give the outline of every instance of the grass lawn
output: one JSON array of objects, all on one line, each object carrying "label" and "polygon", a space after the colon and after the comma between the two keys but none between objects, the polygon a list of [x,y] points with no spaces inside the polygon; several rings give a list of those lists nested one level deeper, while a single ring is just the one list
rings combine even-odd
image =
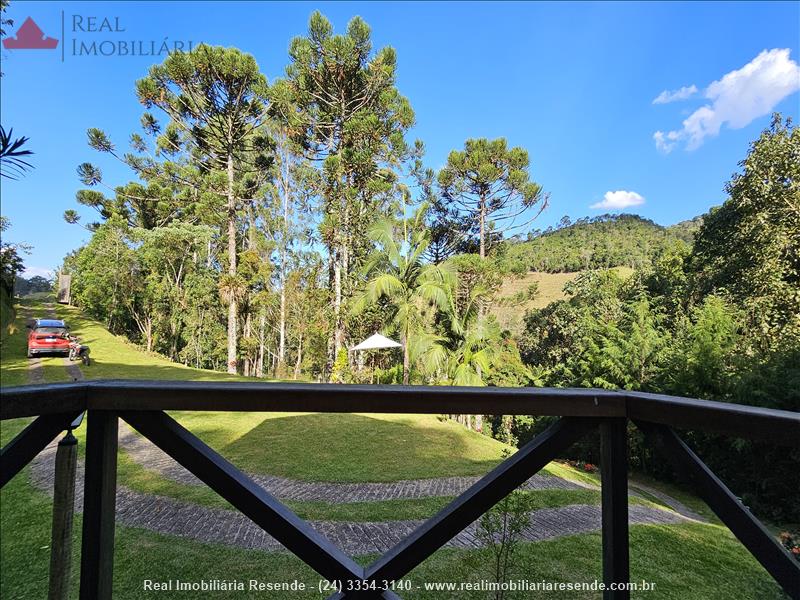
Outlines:
[{"label": "grass lawn", "polygon": [[82,367],[83,376],[88,379],[142,379],[218,381],[232,380],[252,381],[252,379],[220,372],[189,367],[171,361],[167,358],[157,354],[144,352],[141,348],[121,337],[111,334],[99,323],[83,315],[77,308],[63,305],[56,305],[57,317],[65,320],[71,331],[81,339],[82,343],[89,345],[91,350],[91,367]]},{"label": "grass lawn", "polygon": [[320,414],[209,413],[191,412],[172,413],[182,424],[245,471],[313,481],[354,482],[375,482],[463,475],[482,475],[499,461],[506,446],[486,436],[477,435],[452,421],[441,420],[434,415]]}]

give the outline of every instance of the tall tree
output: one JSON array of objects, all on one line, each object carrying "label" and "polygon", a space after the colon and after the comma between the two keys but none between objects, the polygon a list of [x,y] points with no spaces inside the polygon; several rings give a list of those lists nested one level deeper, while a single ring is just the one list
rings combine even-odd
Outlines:
[{"label": "tall tree", "polygon": [[747,156],[740,164],[743,172],[735,174],[726,187],[729,197],[721,207],[714,209],[706,216],[697,236],[690,262],[696,294],[703,295],[712,292],[723,292],[729,294],[737,306],[744,308],[751,330],[760,332],[751,338],[761,350],[773,350],[785,344],[800,345],[800,222],[800,130],[776,114],[771,124],[752,145]]},{"label": "tall tree", "polygon": [[225,294],[228,306],[227,329],[227,369],[229,373],[237,373],[237,342],[238,300],[241,294],[241,287],[237,272],[237,220],[242,201],[246,201],[253,188],[260,187],[250,179],[264,173],[269,165],[267,156],[268,142],[260,133],[266,117],[267,82],[253,57],[234,48],[213,47],[202,44],[188,53],[173,53],[160,65],[152,66],[147,76],[136,83],[138,98],[148,109],[155,106],[168,114],[176,134],[180,131],[192,140],[197,151],[207,169],[224,174],[224,194],[226,199],[227,275],[221,286]]},{"label": "tall tree", "polygon": [[283,369],[286,358],[288,338],[287,326],[289,310],[287,304],[288,297],[287,282],[290,268],[295,259],[312,237],[309,219],[314,192],[318,189],[318,173],[302,155],[302,149],[296,147],[284,123],[277,121],[271,125],[272,136],[275,140],[274,161],[274,182],[271,188],[275,217],[273,221],[272,236],[276,243],[277,267],[275,271],[279,295],[277,361],[279,370]]},{"label": "tall tree", "polygon": [[[145,113],[141,120],[142,133],[131,133],[129,150],[123,153],[102,129],[90,128],[87,132],[88,145],[98,152],[109,155],[132,170],[138,179],[116,187],[107,182],[100,167],[86,161],[77,167],[78,178],[87,188],[76,192],[77,203],[94,209],[103,221],[117,215],[132,228],[151,229],[168,225],[174,221],[201,222],[212,207],[216,208],[219,196],[213,193],[214,181],[193,157],[191,140],[169,127],[165,131],[151,114]],[[64,212],[65,221],[78,225],[81,219],[77,211],[71,209]],[[91,231],[101,223],[95,222],[85,227]]]},{"label": "tall tree", "polygon": [[398,186],[395,168],[409,151],[403,135],[413,123],[414,115],[409,103],[395,88],[396,55],[392,48],[386,47],[373,53],[369,26],[358,16],[350,20],[345,35],[334,35],[330,22],[317,11],[310,17],[308,36],[293,38],[289,50],[291,62],[283,79],[276,81],[271,90],[271,98],[276,116],[284,121],[292,135],[308,157],[322,163],[322,219],[319,229],[329,258],[329,284],[333,294],[334,328],[329,355],[330,361],[345,344],[345,313],[343,308],[351,289],[350,277],[369,248],[366,231],[379,215],[381,206]]},{"label": "tall tree", "polygon": [[477,232],[480,258],[485,258],[487,250],[487,237],[490,231],[498,235],[518,229],[528,224],[546,207],[547,199],[539,185],[530,180],[529,169],[530,162],[527,151],[520,147],[509,148],[504,137],[493,140],[482,138],[466,140],[463,152],[455,150],[450,153],[446,166],[439,172],[438,181],[444,201],[469,219],[473,231]]}]

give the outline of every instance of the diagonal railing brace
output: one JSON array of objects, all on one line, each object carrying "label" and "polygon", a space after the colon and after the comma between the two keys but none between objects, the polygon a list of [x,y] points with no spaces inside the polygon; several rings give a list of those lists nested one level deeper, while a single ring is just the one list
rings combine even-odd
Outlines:
[{"label": "diagonal railing brace", "polygon": [[54,439],[61,432],[70,428],[73,421],[80,415],[81,411],[67,413],[43,415],[38,417],[9,442],[0,452],[0,489],[7,483]]},{"label": "diagonal railing brace", "polygon": [[235,507],[321,575],[331,581],[362,580],[364,575],[363,568],[241,471],[170,417],[162,412],[123,411],[118,415]]},{"label": "diagonal railing brace", "polygon": [[667,426],[635,421],[636,425],[654,445],[662,447],[664,453],[681,475],[694,483],[700,496],[714,512],[770,574],[790,597],[796,600],[800,600],[800,565],[779,543],[764,526],[686,444]]},{"label": "diagonal railing brace", "polygon": [[508,459],[499,465],[405,539],[385,554],[366,570],[366,578],[377,581],[396,581],[421,563],[466,527],[550,462],[554,458],[581,438],[593,427],[597,425],[597,421],[589,418],[564,417],[537,436]]}]

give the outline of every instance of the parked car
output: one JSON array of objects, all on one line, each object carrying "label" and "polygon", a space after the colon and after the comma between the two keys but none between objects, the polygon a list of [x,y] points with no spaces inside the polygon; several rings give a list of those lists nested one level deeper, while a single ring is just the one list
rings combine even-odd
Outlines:
[{"label": "parked car", "polygon": [[33,324],[29,325],[30,331],[28,335],[27,355],[29,359],[40,354],[63,354],[69,356],[72,342],[69,335],[69,331],[63,320],[43,319],[37,319]]}]

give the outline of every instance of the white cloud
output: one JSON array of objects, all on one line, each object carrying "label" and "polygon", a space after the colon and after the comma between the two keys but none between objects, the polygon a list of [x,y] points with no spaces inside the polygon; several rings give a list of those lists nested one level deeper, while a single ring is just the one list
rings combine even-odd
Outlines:
[{"label": "white cloud", "polygon": [[620,190],[616,191],[609,191],[605,193],[603,200],[591,205],[590,208],[597,209],[602,209],[619,210],[634,206],[644,204],[645,200],[640,194],[632,191]]},{"label": "white cloud", "polygon": [[657,149],[666,153],[670,152],[679,141],[685,141],[687,150],[697,149],[709,137],[717,136],[723,124],[735,130],[744,127],[757,118],[768,114],[786,97],[800,90],[800,66],[789,57],[790,49],[774,49],[763,51],[744,67],[730,72],[708,86],[704,92],[704,97],[711,101],[695,111],[683,122],[683,128],[665,133],[657,131],[653,136]]},{"label": "white cloud", "polygon": [[25,268],[25,269],[22,275],[24,278],[28,279],[35,276],[40,276],[49,279],[53,277],[54,273],[52,269],[49,269],[42,267],[33,266]]},{"label": "white cloud", "polygon": [[669,153],[673,149],[680,137],[680,133],[675,131],[671,131],[665,134],[663,131],[657,131],[653,134],[653,138],[656,144],[657,149],[665,153]]},{"label": "white cloud", "polygon": [[663,104],[686,99],[697,93],[699,89],[693,84],[693,85],[681,87],[680,89],[672,91],[664,90],[651,102],[654,104]]}]

